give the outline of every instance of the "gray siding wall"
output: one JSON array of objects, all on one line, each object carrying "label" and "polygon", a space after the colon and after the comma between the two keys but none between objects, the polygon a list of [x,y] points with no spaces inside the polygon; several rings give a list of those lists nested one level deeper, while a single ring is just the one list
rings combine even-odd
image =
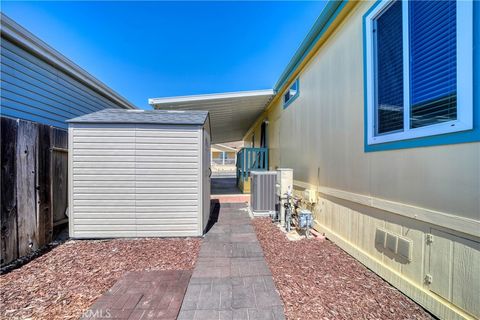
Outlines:
[{"label": "gray siding wall", "polygon": [[70,221],[70,236],[80,238],[130,237],[159,236],[197,236],[202,234],[202,200],[199,182],[201,178],[201,151],[202,131],[200,127],[172,126],[135,125],[84,125],[74,124],[69,131],[71,144],[70,149],[71,187],[70,195],[72,206]]},{"label": "gray siding wall", "polygon": [[1,50],[1,115],[34,121],[62,128],[68,128],[65,120],[106,108],[120,107],[102,95],[44,61],[12,42],[2,37]]}]

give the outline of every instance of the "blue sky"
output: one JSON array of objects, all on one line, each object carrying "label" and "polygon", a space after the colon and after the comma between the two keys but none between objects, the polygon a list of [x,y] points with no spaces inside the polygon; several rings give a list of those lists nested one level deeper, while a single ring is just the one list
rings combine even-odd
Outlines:
[{"label": "blue sky", "polygon": [[319,15],[326,3],[318,1],[290,2],[71,2],[2,2],[2,11],[23,26],[139,107],[149,109],[147,98],[272,88],[289,61]]}]

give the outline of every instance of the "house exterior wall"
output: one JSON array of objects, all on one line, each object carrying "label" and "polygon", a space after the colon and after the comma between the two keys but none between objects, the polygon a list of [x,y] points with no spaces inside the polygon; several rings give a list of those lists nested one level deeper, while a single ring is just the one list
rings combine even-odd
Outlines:
[{"label": "house exterior wall", "polygon": [[[480,143],[476,142],[401,149],[377,152],[366,152],[364,142],[364,98],[362,17],[374,2],[358,2],[345,18],[332,24],[333,33],[322,42],[318,50],[300,71],[300,96],[284,109],[280,92],[244,138],[245,142],[251,141],[253,135],[260,137],[260,123],[266,118],[270,122],[267,128],[270,168],[285,167],[293,168],[296,189],[299,194],[306,188],[316,190],[316,204],[309,204],[315,215],[316,227],[348,252],[440,318],[446,319],[480,317],[478,298],[480,291]],[[379,249],[375,242],[378,227],[411,241],[413,250],[410,262],[387,250]],[[480,6],[476,2],[474,17],[477,21],[475,31],[478,52],[478,21]],[[477,90],[474,100],[474,113],[478,117],[480,103]],[[427,284],[424,280],[427,275],[432,275],[432,284]],[[474,76],[474,87],[478,88],[478,71]],[[477,51],[474,64],[478,70],[479,55]],[[433,235],[433,243],[426,243],[427,235]]]},{"label": "house exterior wall", "polygon": [[24,119],[51,125],[60,128],[68,128],[65,120],[107,108],[119,108],[119,106],[83,84],[10,41],[2,37],[1,46],[1,77],[2,81],[1,94],[2,115],[11,117]]},{"label": "house exterior wall", "polygon": [[236,152],[228,152],[216,151],[212,151],[211,154],[212,160],[214,160],[216,164],[221,164],[222,162],[223,157],[225,157],[225,161],[227,164],[231,164],[232,161],[235,160]]},{"label": "house exterior wall", "polygon": [[76,238],[142,237],[155,236],[200,236],[203,232],[202,167],[201,149],[203,137],[202,128],[197,126],[120,125],[108,124],[72,124],[69,129],[70,141],[69,151],[70,195],[70,236]]}]

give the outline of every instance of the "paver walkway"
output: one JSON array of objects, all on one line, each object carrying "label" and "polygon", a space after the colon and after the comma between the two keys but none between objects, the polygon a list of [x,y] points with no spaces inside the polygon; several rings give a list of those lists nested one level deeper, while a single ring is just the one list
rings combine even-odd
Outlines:
[{"label": "paver walkway", "polygon": [[201,248],[200,253],[183,301],[178,320],[224,320],[243,319],[254,320],[285,319],[282,303],[275,287],[271,273],[265,261],[262,250],[254,232],[245,204],[221,204],[217,223],[208,231]]},{"label": "paver walkway", "polygon": [[169,271],[152,271],[130,272],[125,275],[116,282],[115,285],[96,301],[92,307],[83,315],[82,320],[105,319],[119,319],[138,320],[143,319],[170,320],[175,320],[179,312],[182,302],[192,271],[178,270],[173,270]]},{"label": "paver walkway", "polygon": [[249,202],[250,198],[250,194],[243,194],[238,188],[236,184],[236,178],[234,173],[232,177],[226,176],[217,176],[213,175],[211,181],[211,200],[221,203],[242,203]]}]

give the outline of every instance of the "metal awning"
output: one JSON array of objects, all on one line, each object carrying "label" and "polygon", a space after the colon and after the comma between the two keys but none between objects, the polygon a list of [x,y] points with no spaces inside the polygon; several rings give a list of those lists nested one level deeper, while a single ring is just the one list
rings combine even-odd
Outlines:
[{"label": "metal awning", "polygon": [[173,110],[196,110],[209,111],[212,136],[212,143],[221,143],[237,141],[242,139],[245,134],[265,108],[274,95],[274,90],[257,90],[255,91],[248,91],[228,93],[211,94],[149,99],[149,104],[156,109]]},{"label": "metal awning", "polygon": [[227,146],[223,144],[213,144],[211,147],[212,151],[223,152],[236,152],[239,151],[235,148]]}]

